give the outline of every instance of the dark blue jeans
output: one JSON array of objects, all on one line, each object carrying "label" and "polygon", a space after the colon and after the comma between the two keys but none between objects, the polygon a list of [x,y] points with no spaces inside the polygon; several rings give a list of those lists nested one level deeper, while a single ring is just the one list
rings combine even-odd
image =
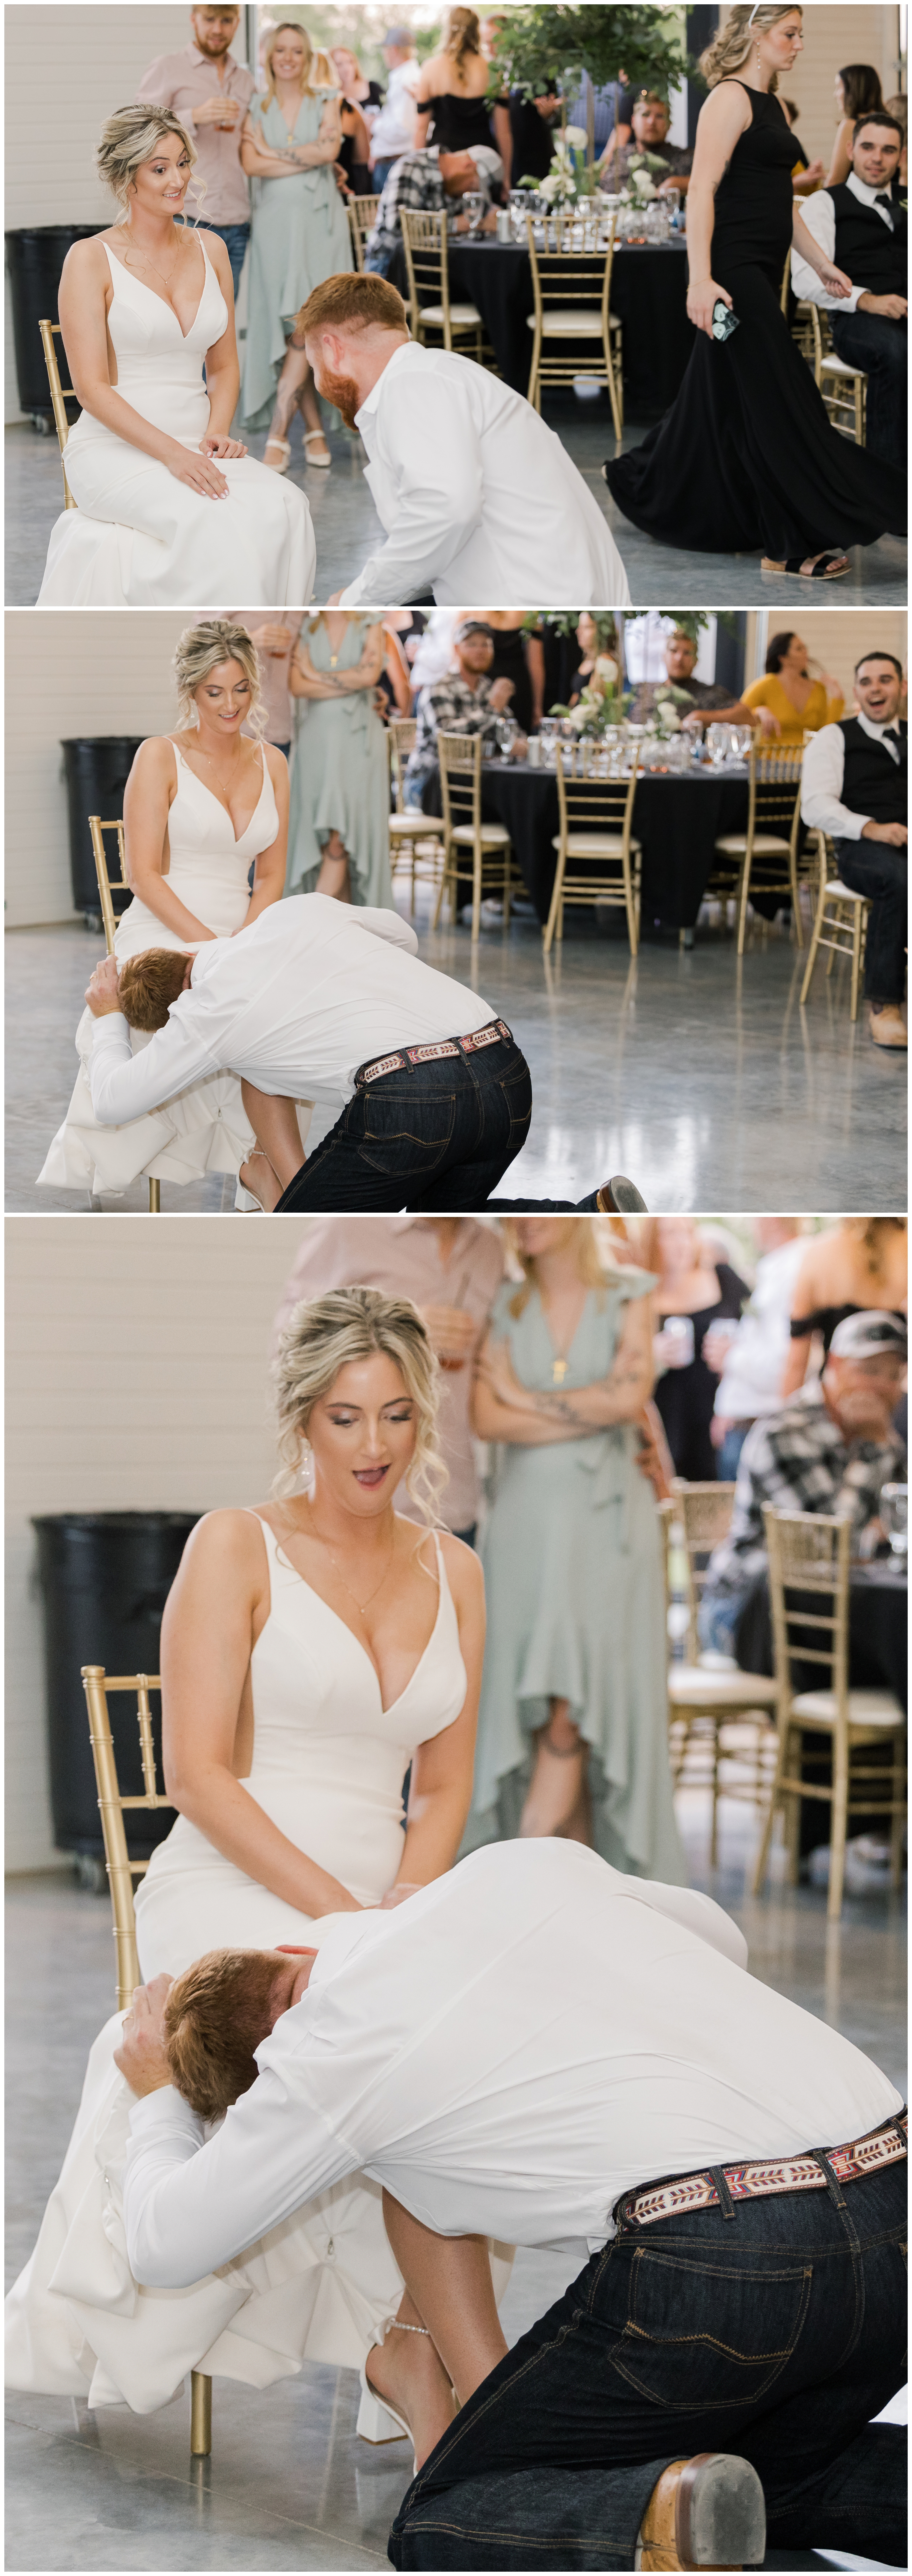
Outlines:
[{"label": "dark blue jeans", "polygon": [[399,2569],[632,2569],[638,2531],[651,2490],[669,2461],[711,2449],[750,2459],[764,2486],[770,2549],[828,2548],[906,2566],[905,2427],[870,2423],[904,2381],[906,2299],[906,2164],[900,2163],[847,2185],[738,2203],[730,2220],[716,2208],[620,2232],[478,2388],[411,2485],[393,2527],[387,2555]]},{"label": "dark blue jeans", "polygon": [[251,228],[249,222],[224,225],[209,221],[201,214],[193,228],[200,226],[218,235],[227,247],[232,276],[235,301],[236,303],[243,264]]},{"label": "dark blue jeans", "polygon": [[866,447],[869,453],[904,469],[907,449],[907,328],[905,322],[859,311],[849,315],[834,311],[829,315],[834,346],[841,359],[867,373]]},{"label": "dark blue jeans", "polygon": [[849,888],[868,897],[871,903],[866,940],[864,991],[870,1003],[902,1002],[906,977],[906,946],[908,931],[908,866],[906,850],[887,843],[860,839],[834,842],[839,876]]},{"label": "dark blue jeans", "polygon": [[[573,1210],[574,1202],[492,1199],[491,1194],[525,1142],[531,1115],[531,1079],[525,1057],[511,1037],[459,1058],[444,1058],[384,1076],[359,1090],[281,1196],[275,1212],[357,1210],[364,1213],[427,1209],[458,1213],[489,1207],[504,1213],[539,1207]],[[594,1193],[579,1205],[595,1209]]]}]

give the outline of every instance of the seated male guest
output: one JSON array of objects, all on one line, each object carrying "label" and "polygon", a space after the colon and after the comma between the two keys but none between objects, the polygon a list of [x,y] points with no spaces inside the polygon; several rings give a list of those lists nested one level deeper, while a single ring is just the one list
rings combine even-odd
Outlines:
[{"label": "seated male guest", "polygon": [[901,1475],[906,1455],[892,1423],[907,1362],[907,1338],[902,1324],[889,1312],[873,1310],[848,1316],[835,1329],[822,1376],[806,1382],[778,1413],[756,1420],[740,1451],[730,1532],[710,1558],[700,1609],[700,1630],[704,1644],[728,1654],[744,1603],[767,1562],[763,1507],[849,1519],[858,1540],[878,1516],[881,1486]]},{"label": "seated male guest", "polygon": [[862,658],[854,671],[855,714],[839,723],[823,727],[805,750],[802,774],[802,815],[806,824],[827,834],[834,841],[837,869],[844,884],[870,899],[864,983],[872,1038],[880,1047],[905,1050],[908,1036],[901,1009],[905,982],[907,927],[907,725],[898,714],[904,684],[901,665],[893,655],[874,652]]},{"label": "seated male guest", "polygon": [[[812,2546],[905,2564],[905,2428],[872,2422],[904,2378],[906,2125],[899,2092],[847,2038],[749,1974],[744,1936],[707,1896],[623,1876],[577,1843],[520,1839],[480,1850],[396,1908],[325,1918],[304,1953],[220,1952],[136,1992],[116,2060],[135,2095],[122,2200],[130,2270],[149,2289],[180,2289],[226,2264],[322,2190],[358,2171],[382,2187],[386,2233],[426,2334],[391,2335],[367,2354],[367,2383],[406,2426],[420,2418],[419,2469],[395,2522],[388,2555],[402,2568],[739,2567]],[[507,2352],[494,2304],[485,2238],[578,2249],[581,2272],[550,2312]]]},{"label": "seated male guest", "polygon": [[[434,772],[437,760],[437,736],[440,731],[472,736],[480,733],[493,744],[498,718],[507,712],[515,688],[507,677],[492,682],[487,675],[494,660],[494,641],[491,629],[481,620],[467,619],[458,626],[454,635],[452,664],[444,679],[421,689],[417,703],[417,725],[415,745],[406,768],[407,801],[420,809],[423,789]],[[519,736],[513,745],[514,753],[525,754],[525,737]]]},{"label": "seated male guest", "polygon": [[839,300],[828,294],[818,276],[796,252],[792,256],[792,280],[795,294],[827,310],[837,355],[867,374],[866,448],[891,464],[905,467],[907,445],[907,220],[905,206],[890,193],[900,159],[904,137],[899,121],[882,109],[866,114],[855,124],[850,173],[844,184],[816,192],[803,207],[803,220],[830,260],[852,279],[852,294]]},{"label": "seated male guest", "polygon": [[[424,212],[441,212],[449,199],[480,191],[487,201],[502,175],[502,159],[493,147],[480,146],[464,152],[439,151],[432,147],[410,151],[395,163],[383,187],[374,227],[365,246],[365,271],[387,277],[402,238],[399,216],[402,208]],[[468,215],[456,216],[456,232],[468,230]],[[496,217],[486,207],[483,229],[492,230]]]},{"label": "seated male guest", "polygon": [[[529,1069],[508,1028],[475,993],[420,961],[416,933],[393,911],[346,907],[318,893],[277,903],[231,938],[212,939],[194,953],[148,949],[118,966],[113,956],[95,970],[85,997],[96,1024],[89,1075],[93,1112],[102,1125],[116,1126],[142,1115],[218,1070],[238,1077],[258,1148],[243,1168],[248,1186],[269,1211],[342,1209],[396,1212],[409,1205],[460,1210],[483,1206],[525,1141],[532,1111]],[[316,1098],[342,1111],[304,1164],[294,1102]],[[130,1027],[151,1035],[149,1045],[132,1054]],[[604,1196],[597,1191],[580,1206],[601,1209]]]},{"label": "seated male guest", "polygon": [[406,602],[431,591],[440,605],[511,607],[526,605],[533,563],[535,594],[541,604],[629,605],[629,589],[620,556],[592,493],[553,432],[522,396],[465,357],[410,341],[402,299],[388,282],[376,276],[350,274],[329,279],[313,291],[297,322],[295,340],[303,342],[320,391],[360,433],[371,459],[364,475],[388,539],[333,604],[351,607]]},{"label": "seated male guest", "polygon": [[[667,139],[671,119],[668,103],[658,94],[643,90],[637,98],[632,110],[632,129],[629,141],[617,145],[611,161],[603,170],[601,183],[614,191],[631,186],[636,166],[645,167],[660,197],[671,189],[686,193],[694,159],[692,150],[672,145]],[[664,164],[663,170],[653,170],[641,160],[645,153]]]},{"label": "seated male guest", "polygon": [[[667,677],[675,689],[684,693],[688,702],[686,707],[675,706],[680,720],[689,730],[702,731],[706,723],[718,721],[749,725],[759,722],[766,733],[777,729],[765,709],[755,711],[742,700],[733,700],[731,690],[721,683],[706,683],[694,677],[698,648],[691,636],[677,627],[664,641],[664,654]],[[630,710],[630,720],[641,725],[653,714],[660,700],[668,696],[667,684],[660,682],[641,682]]]}]

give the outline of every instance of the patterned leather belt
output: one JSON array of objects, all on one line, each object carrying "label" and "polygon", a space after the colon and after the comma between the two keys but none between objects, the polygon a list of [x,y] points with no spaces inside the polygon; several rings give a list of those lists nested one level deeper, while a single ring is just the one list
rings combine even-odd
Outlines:
[{"label": "patterned leather belt", "polygon": [[657,2221],[721,2205],[726,2216],[734,2214],[732,2205],[742,2200],[804,2190],[817,2190],[851,2182],[907,2157],[908,2116],[906,2109],[866,2136],[847,2145],[780,2158],[740,2162],[685,2175],[669,2177],[624,2195],[613,2210],[617,2226],[648,2226]]},{"label": "patterned leather belt", "polygon": [[464,1036],[420,1045],[390,1054],[358,1067],[354,1077],[356,1087],[362,1087],[388,1074],[433,1061],[463,1056],[503,1040],[512,1043],[512,1033],[506,1023],[499,1019]]}]

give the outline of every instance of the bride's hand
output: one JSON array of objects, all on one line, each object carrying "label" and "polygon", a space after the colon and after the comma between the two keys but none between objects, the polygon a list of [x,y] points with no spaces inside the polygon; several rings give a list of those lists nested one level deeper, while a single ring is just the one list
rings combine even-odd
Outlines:
[{"label": "bride's hand", "polygon": [[689,318],[696,328],[705,332],[709,337],[713,338],[712,321],[715,304],[719,301],[732,310],[732,296],[710,278],[697,283],[691,283],[687,295],[687,312]]},{"label": "bride's hand", "polygon": [[229,488],[226,478],[203,451],[202,444],[199,451],[189,450],[175,444],[168,470],[180,481],[203,497],[220,498],[228,496]]},{"label": "bride's hand", "polygon": [[210,457],[218,457],[224,459],[243,459],[249,452],[245,444],[229,437],[216,437],[209,435],[200,442],[201,452]]}]

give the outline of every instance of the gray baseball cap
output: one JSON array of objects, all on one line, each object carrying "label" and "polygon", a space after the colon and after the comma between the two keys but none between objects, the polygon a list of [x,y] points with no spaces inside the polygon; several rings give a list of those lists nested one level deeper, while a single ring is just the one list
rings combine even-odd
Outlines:
[{"label": "gray baseball cap", "polygon": [[907,1329],[904,1321],[899,1315],[883,1310],[865,1310],[844,1318],[835,1328],[830,1345],[829,1357],[862,1360],[875,1357],[886,1351],[906,1361],[907,1356]]}]

